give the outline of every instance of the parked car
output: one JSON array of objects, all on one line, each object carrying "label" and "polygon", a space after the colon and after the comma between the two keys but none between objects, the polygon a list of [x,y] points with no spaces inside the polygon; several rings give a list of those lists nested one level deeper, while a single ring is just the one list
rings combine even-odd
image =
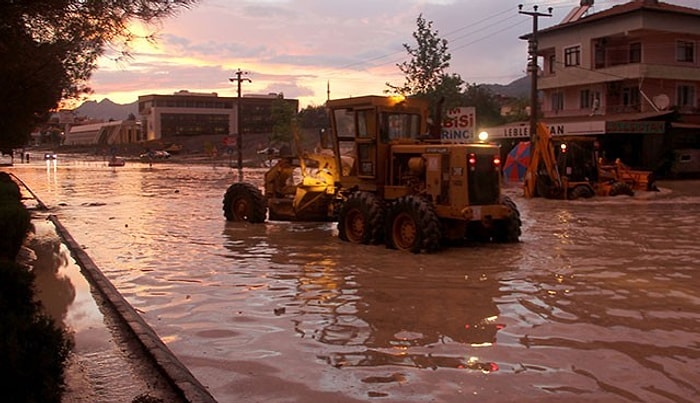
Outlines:
[{"label": "parked car", "polygon": [[13,159],[12,155],[8,154],[0,153],[0,166],[12,166],[13,164]]},{"label": "parked car", "polygon": [[149,151],[140,155],[140,159],[145,160],[151,160],[166,159],[170,158],[171,154],[166,151],[163,151],[157,150],[155,151]]}]

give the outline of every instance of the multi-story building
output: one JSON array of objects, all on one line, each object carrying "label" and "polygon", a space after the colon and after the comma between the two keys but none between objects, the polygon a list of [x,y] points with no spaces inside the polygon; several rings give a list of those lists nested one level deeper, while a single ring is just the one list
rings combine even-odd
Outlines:
[{"label": "multi-story building", "polygon": [[[700,57],[700,10],[651,0],[635,0],[598,12],[592,12],[593,0],[588,0],[572,10],[559,24],[537,32],[538,50],[542,68],[538,77],[541,118],[555,135],[596,135],[607,158],[620,158],[629,165],[659,170],[675,153],[676,163],[692,163],[700,171]],[[528,137],[527,125],[506,126],[493,132],[498,137]]]},{"label": "multi-story building", "polygon": [[[146,140],[164,140],[178,136],[218,135],[225,136],[236,134],[238,130],[237,104],[240,99],[240,111],[241,115],[240,124],[241,134],[272,132],[272,108],[275,102],[282,98],[275,94],[261,96],[225,97],[220,97],[215,93],[195,93],[187,91],[179,91],[172,95],[147,95],[138,97],[139,109]],[[290,99],[283,99],[296,113],[298,110],[298,100]]]}]

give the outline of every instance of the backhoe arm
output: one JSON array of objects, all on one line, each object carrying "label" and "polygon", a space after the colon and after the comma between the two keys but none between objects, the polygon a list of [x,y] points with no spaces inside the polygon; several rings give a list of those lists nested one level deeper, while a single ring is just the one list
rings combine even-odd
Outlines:
[{"label": "backhoe arm", "polygon": [[[547,183],[550,192],[556,192],[562,190],[562,181],[557,167],[556,160],[550,134],[548,128],[541,122],[537,124],[537,131],[531,143],[531,158],[524,181],[524,195],[528,198],[539,196],[549,196],[545,194],[539,194],[537,184],[539,180]],[[543,176],[547,179],[538,179]]]}]

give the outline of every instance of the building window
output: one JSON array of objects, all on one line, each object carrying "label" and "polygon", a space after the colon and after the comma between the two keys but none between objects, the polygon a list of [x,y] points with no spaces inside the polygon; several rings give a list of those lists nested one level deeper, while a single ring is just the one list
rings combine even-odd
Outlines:
[{"label": "building window", "polygon": [[622,90],[622,102],[625,110],[629,110],[640,111],[640,93],[638,87],[624,87]]},{"label": "building window", "polygon": [[606,65],[606,51],[605,46],[601,43],[596,43],[594,53],[594,64],[596,69],[600,68],[604,68]]},{"label": "building window", "polygon": [[694,108],[696,105],[695,86],[691,85],[679,85],[677,88],[677,106],[682,109],[689,108]]},{"label": "building window", "polygon": [[185,114],[165,113],[161,115],[161,137],[166,138],[176,136],[220,135],[226,135],[230,133],[229,126],[229,116],[226,114]]},{"label": "building window", "polygon": [[631,43],[629,46],[629,63],[641,63],[642,50],[641,43],[639,42],[634,42],[636,43]]},{"label": "building window", "polygon": [[562,92],[554,92],[551,96],[551,104],[552,110],[556,112],[560,111],[564,109],[564,97]]},{"label": "building window", "polygon": [[550,55],[548,59],[548,70],[550,74],[554,74],[555,72],[556,55],[552,54],[554,55]]},{"label": "building window", "polygon": [[691,41],[681,41],[683,40],[677,42],[677,47],[676,51],[677,55],[677,61],[680,62],[691,62],[691,63],[695,61],[695,43]]},{"label": "building window", "polygon": [[588,109],[591,107],[592,103],[592,98],[590,89],[580,90],[580,109]]},{"label": "building window", "polygon": [[580,46],[575,46],[573,47],[569,47],[564,50],[564,58],[565,66],[580,66],[580,60],[581,50]]}]

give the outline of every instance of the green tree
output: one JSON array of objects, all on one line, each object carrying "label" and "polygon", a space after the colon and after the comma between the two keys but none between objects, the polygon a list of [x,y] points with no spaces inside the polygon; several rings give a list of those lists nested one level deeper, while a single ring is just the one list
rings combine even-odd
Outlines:
[{"label": "green tree", "polygon": [[318,106],[310,105],[302,109],[299,113],[299,118],[300,124],[302,128],[325,128],[329,126],[328,117],[325,105]]},{"label": "green tree", "polygon": [[462,105],[474,106],[476,109],[476,123],[477,127],[490,127],[497,126],[504,123],[504,119],[500,112],[501,104],[497,95],[487,87],[475,83],[473,84],[467,84],[464,92],[461,98]]},{"label": "green tree", "polygon": [[285,144],[290,146],[293,138],[294,125],[296,124],[297,113],[291,103],[284,100],[284,97],[282,94],[272,103],[271,108],[272,132],[268,139],[270,144],[284,145]]},{"label": "green tree", "polygon": [[14,0],[0,2],[0,68],[0,104],[4,106],[5,119],[0,119],[0,150],[6,151],[25,144],[29,134],[36,125],[46,120],[49,112],[63,99],[77,98],[90,91],[87,82],[106,46],[110,44],[121,51],[123,56],[128,56],[129,44],[135,37],[128,29],[128,24],[135,20],[151,23],[173,14],[180,9],[193,5],[198,0]]},{"label": "green tree", "polygon": [[408,44],[403,44],[411,59],[397,65],[406,78],[404,84],[398,86],[387,83],[388,88],[387,92],[408,96],[417,96],[425,98],[433,105],[437,105],[440,100],[444,100],[443,112],[448,108],[459,105],[460,93],[464,82],[458,74],[450,74],[446,72],[450,65],[451,55],[448,50],[448,41],[439,37],[438,31],[432,29],[432,21],[426,21],[421,14],[417,19],[417,30],[412,34],[418,46],[414,47]]},{"label": "green tree", "polygon": [[529,119],[529,114],[528,112],[530,104],[530,101],[528,97],[518,97],[513,99],[512,99],[507,102],[513,110],[509,115],[503,117],[504,122],[512,122],[525,121]]}]

